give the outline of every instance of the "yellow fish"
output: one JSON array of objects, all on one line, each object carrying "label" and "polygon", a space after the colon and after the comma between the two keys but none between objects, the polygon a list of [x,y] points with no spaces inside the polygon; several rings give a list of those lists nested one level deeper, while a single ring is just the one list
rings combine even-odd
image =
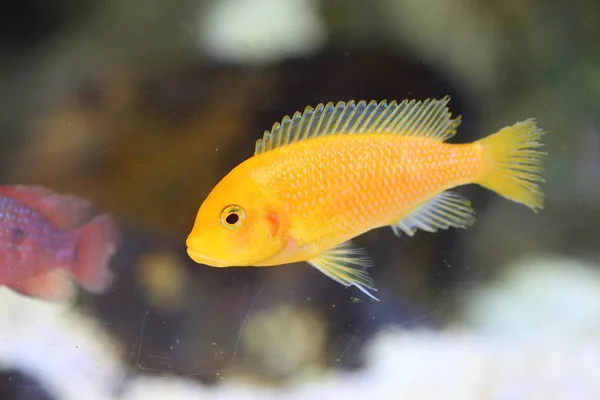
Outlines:
[{"label": "yellow fish", "polygon": [[475,216],[469,200],[449,188],[475,183],[536,211],[543,208],[543,194],[536,182],[543,182],[541,159],[546,153],[537,150],[544,132],[537,127],[534,118],[504,128],[489,136],[469,144],[449,144],[444,142],[455,134],[462,117],[453,119],[447,105],[450,99],[447,95],[444,99],[406,100],[399,103],[355,101],[321,104],[285,117],[257,140],[254,155],[236,167],[217,184],[200,207],[193,228],[186,241],[188,255],[196,262],[216,267],[243,266],[272,266],[305,261],[344,286],[353,285],[374,299],[379,300],[368,291],[377,291],[366,269],[373,264],[365,250],[351,243],[352,238],[375,228],[390,226],[399,237],[402,231],[411,237],[418,230],[434,232],[440,229],[467,228],[475,222]]}]

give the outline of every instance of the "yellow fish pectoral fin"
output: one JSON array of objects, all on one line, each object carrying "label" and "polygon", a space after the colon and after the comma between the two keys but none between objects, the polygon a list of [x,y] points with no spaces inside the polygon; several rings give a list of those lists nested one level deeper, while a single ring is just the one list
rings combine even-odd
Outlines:
[{"label": "yellow fish pectoral fin", "polygon": [[364,249],[355,246],[350,242],[345,242],[337,246],[308,261],[309,264],[316,268],[329,277],[347,287],[353,285],[373,299],[379,302],[379,299],[370,293],[367,289],[377,291],[373,280],[365,270],[374,264]]},{"label": "yellow fish pectoral fin", "polygon": [[458,228],[467,228],[473,224],[476,220],[474,211],[469,200],[463,196],[452,191],[445,191],[424,203],[391,225],[392,230],[398,237],[403,232],[412,237],[418,229],[429,232],[435,232],[439,229]]}]

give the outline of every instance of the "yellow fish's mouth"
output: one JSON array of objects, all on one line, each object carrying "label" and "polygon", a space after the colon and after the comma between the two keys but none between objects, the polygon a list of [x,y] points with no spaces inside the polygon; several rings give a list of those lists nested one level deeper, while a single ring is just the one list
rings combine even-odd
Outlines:
[{"label": "yellow fish's mouth", "polygon": [[223,260],[217,259],[209,256],[199,251],[188,246],[187,249],[187,253],[190,258],[197,263],[204,264],[209,266],[218,267],[228,267],[227,263]]}]

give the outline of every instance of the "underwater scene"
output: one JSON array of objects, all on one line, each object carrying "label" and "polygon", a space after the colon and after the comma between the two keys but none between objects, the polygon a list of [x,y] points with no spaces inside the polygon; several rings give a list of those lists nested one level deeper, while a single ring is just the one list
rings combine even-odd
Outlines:
[{"label": "underwater scene", "polygon": [[600,399],[600,50],[600,5],[593,1],[555,2],[532,0],[89,0],[11,0],[0,14],[0,351],[0,400],[341,399],[440,400]]}]

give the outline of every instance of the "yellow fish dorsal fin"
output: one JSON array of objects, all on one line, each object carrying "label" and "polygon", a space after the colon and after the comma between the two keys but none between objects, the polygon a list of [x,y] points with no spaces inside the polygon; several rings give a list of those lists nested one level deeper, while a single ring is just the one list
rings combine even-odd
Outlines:
[{"label": "yellow fish dorsal fin", "polygon": [[450,99],[449,95],[439,99],[427,99],[422,101],[410,100],[405,100],[399,103],[393,101],[388,104],[386,100],[379,102],[373,100],[368,103],[364,100],[357,103],[352,100],[345,102],[341,101],[336,104],[332,102],[318,104],[315,108],[307,106],[303,113],[295,112],[291,118],[286,115],[281,122],[276,122],[270,131],[265,131],[263,137],[256,141],[255,151],[256,155],[297,142],[325,135],[338,134],[382,133],[400,135],[426,137],[444,141],[453,136],[461,120],[460,116],[453,120],[447,105]]}]

